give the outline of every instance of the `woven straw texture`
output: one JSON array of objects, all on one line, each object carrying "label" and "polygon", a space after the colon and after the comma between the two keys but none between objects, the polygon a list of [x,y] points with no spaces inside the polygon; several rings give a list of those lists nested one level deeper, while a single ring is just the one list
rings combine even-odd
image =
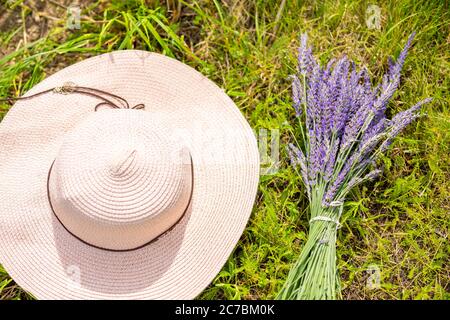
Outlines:
[{"label": "woven straw texture", "polygon": [[[68,67],[45,79],[25,95],[30,95],[69,82],[113,93],[123,97],[132,105],[145,103],[145,110],[102,110],[94,112],[98,99],[77,94],[64,95],[52,93],[15,103],[0,124],[0,262],[19,285],[39,299],[193,299],[209,284],[228,258],[240,237],[250,216],[257,189],[259,173],[259,157],[253,132],[230,98],[216,85],[193,69],[175,60],[157,54],[134,50],[125,50],[97,56]],[[104,250],[85,243],[117,250],[137,247],[165,232],[156,240],[138,249],[122,252]]]}]

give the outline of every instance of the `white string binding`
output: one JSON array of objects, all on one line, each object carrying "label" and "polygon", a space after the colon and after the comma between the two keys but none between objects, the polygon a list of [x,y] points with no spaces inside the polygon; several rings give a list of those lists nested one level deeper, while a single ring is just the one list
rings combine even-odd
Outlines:
[{"label": "white string binding", "polygon": [[[337,220],[334,219],[327,216],[317,216],[309,220],[310,224],[315,221],[320,221],[331,222],[335,224],[336,226],[336,230],[340,228],[341,226],[339,220],[342,214],[343,210],[343,202],[338,200],[334,200],[336,201],[332,201],[329,205],[331,207],[339,207],[339,212]],[[328,239],[322,239],[318,240],[319,245],[327,245],[329,241]]]},{"label": "white string binding", "polygon": [[[310,224],[315,221],[320,221],[331,222],[336,224],[336,229],[339,229],[341,225],[339,221],[326,216],[317,216],[309,220],[309,222]],[[340,207],[339,210],[338,220],[340,218],[343,211],[343,202],[341,201],[333,201],[328,205],[331,207]]]},{"label": "white string binding", "polygon": [[311,223],[315,221],[321,221],[332,222],[336,224],[337,228],[339,228],[340,224],[340,222],[329,217],[325,216],[317,216],[311,219],[310,219],[309,223]]}]

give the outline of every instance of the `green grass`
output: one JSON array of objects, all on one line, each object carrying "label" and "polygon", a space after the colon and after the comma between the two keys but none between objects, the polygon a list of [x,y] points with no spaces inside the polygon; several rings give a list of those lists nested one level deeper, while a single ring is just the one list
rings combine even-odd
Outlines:
[{"label": "green grass", "polygon": [[[160,52],[183,61],[195,68],[223,87],[232,98],[255,130],[263,128],[281,130],[281,169],[275,174],[261,177],[258,195],[250,222],[233,254],[210,286],[200,295],[199,299],[274,299],[307,237],[308,227],[307,201],[299,179],[289,166],[283,146],[293,139],[291,132],[295,130],[295,117],[291,104],[289,75],[293,73],[296,64],[295,55],[300,33],[307,31],[316,55],[324,60],[344,54],[369,68],[371,74],[380,77],[387,67],[387,58],[398,54],[408,35],[415,29],[417,35],[404,67],[402,84],[389,108],[389,113],[393,114],[426,97],[433,97],[435,101],[425,107],[426,115],[410,126],[396,141],[384,161],[384,172],[381,178],[352,192],[344,210],[344,222],[338,236],[338,267],[342,281],[344,299],[450,299],[449,236],[450,188],[450,112],[449,108],[450,42],[450,11],[444,1],[378,1],[382,17],[380,30],[368,29],[365,22],[366,9],[370,2],[362,1],[169,1],[145,5],[143,1],[98,1],[83,5],[81,30],[66,30],[65,25],[65,10],[50,2],[38,9],[33,1],[0,1],[0,96],[19,95],[47,76],[69,64],[87,57],[117,49],[136,48]],[[30,298],[0,268],[0,299],[25,299]],[[380,269],[381,281],[379,288],[368,288],[369,269],[374,265]],[[32,35],[43,29],[45,34]],[[2,115],[8,106],[2,105]]]}]

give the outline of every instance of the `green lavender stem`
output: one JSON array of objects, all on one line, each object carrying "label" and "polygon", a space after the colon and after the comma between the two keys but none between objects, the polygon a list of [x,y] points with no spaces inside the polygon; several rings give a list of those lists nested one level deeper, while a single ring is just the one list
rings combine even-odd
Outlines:
[{"label": "green lavender stem", "polygon": [[[311,222],[308,239],[298,259],[292,268],[282,289],[278,294],[277,299],[286,300],[328,300],[338,298],[339,292],[339,280],[337,276],[336,261],[336,241],[337,231],[336,224],[331,221],[316,220]],[[339,219],[339,208],[320,208],[316,209],[310,208],[317,212],[311,212],[311,218],[318,217],[328,217],[334,220]]]}]

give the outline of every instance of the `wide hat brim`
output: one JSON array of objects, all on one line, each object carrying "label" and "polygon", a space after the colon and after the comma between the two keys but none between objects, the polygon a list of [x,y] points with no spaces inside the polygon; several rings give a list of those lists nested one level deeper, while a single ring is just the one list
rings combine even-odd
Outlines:
[{"label": "wide hat brim", "polygon": [[[201,134],[193,134],[189,144],[194,169],[194,183],[190,206],[182,220],[156,241],[136,250],[117,252],[96,248],[82,242],[67,231],[52,213],[47,196],[47,177],[49,168],[57,155],[63,136],[89,115],[98,101],[93,97],[72,94],[64,95],[52,93],[16,103],[0,123],[0,263],[20,286],[39,299],[191,299],[196,297],[213,279],[223,266],[239,239],[249,218],[256,195],[259,173],[259,157],[254,134],[246,121],[230,98],[215,84],[193,69],[175,60],[158,54],[135,50],[124,50],[97,56],[72,65],[45,79],[26,94],[31,95],[69,82],[110,92],[125,98],[133,105],[144,103],[148,112],[162,112],[177,129]],[[217,159],[217,146],[223,146],[221,156]]]}]

